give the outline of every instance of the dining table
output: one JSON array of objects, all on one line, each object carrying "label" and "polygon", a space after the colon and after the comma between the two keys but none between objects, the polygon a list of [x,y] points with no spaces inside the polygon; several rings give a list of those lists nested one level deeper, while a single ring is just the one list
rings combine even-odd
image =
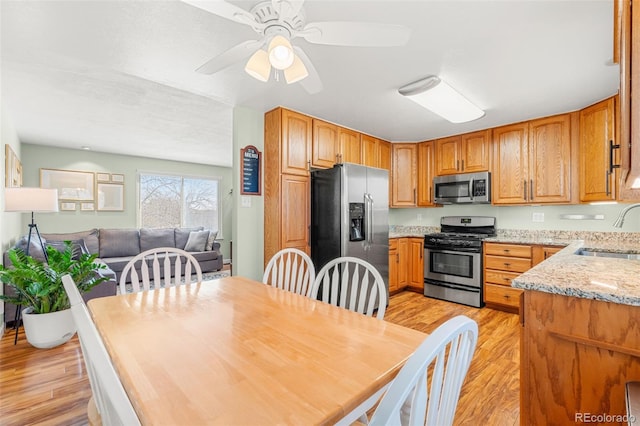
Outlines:
[{"label": "dining table", "polygon": [[418,331],[341,308],[239,276],[229,277],[135,293],[91,299],[88,303],[89,310],[126,392],[142,424],[155,425],[264,425],[289,424],[300,425],[345,423],[372,404],[427,335]]}]

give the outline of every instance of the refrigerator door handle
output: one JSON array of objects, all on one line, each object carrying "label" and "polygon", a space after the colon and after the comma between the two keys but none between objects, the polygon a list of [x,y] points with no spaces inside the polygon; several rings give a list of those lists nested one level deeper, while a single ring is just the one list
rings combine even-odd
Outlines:
[{"label": "refrigerator door handle", "polygon": [[367,224],[366,228],[367,232],[367,242],[369,247],[373,242],[373,205],[373,201],[372,197],[370,193],[365,193],[366,206],[367,212]]}]

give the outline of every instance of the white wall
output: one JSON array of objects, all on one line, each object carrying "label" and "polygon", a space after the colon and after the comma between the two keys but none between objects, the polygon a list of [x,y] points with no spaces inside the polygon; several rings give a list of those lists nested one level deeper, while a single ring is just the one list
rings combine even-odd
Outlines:
[{"label": "white wall", "polygon": [[[556,230],[581,231],[616,232],[640,232],[640,208],[630,211],[626,217],[623,229],[614,228],[612,225],[619,213],[628,204],[615,204],[613,205],[576,205],[554,206],[507,206],[497,207],[489,205],[450,205],[438,208],[391,209],[389,217],[390,225],[440,226],[440,216],[459,215],[470,215],[495,216],[498,229]],[[583,214],[591,215],[600,214],[604,215],[604,220],[571,220],[559,218],[564,214],[570,214],[574,215]],[[544,222],[532,222],[533,213],[544,213]]]},{"label": "white wall", "polygon": [[[233,218],[233,275],[243,276],[261,281],[263,273],[264,223],[264,194],[257,196],[241,195],[241,174],[240,149],[248,145],[252,145],[262,152],[264,151],[264,113],[246,108],[236,107],[233,114],[233,203],[235,211]],[[264,156],[261,162],[262,169],[261,173],[264,177]],[[243,197],[251,206],[242,206]]]}]

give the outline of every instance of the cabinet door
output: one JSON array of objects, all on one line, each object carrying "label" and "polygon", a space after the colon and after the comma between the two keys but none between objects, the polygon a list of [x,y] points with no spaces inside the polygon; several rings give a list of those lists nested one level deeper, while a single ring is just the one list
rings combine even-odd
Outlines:
[{"label": "cabinet door", "polygon": [[434,141],[426,141],[418,144],[418,177],[417,186],[418,190],[417,201],[418,206],[434,206],[432,194],[434,167]]},{"label": "cabinet door", "polygon": [[362,164],[368,166],[374,167],[378,167],[378,139],[372,137],[368,135],[363,134],[361,135],[362,149]]},{"label": "cabinet door", "polygon": [[424,240],[421,238],[409,238],[411,262],[409,284],[410,287],[423,293],[424,291],[424,251],[423,246]]},{"label": "cabinet door", "polygon": [[361,137],[360,133],[349,129],[339,128],[338,132],[340,148],[341,160],[343,162],[358,164],[362,164],[362,158],[361,160],[362,152]]},{"label": "cabinet door", "polygon": [[391,143],[386,141],[378,140],[378,163],[377,167],[391,171]]},{"label": "cabinet door", "polygon": [[408,286],[410,277],[409,273],[410,265],[410,255],[409,238],[398,238],[398,255],[399,259],[398,276],[398,287],[401,289]]},{"label": "cabinet door", "polygon": [[528,176],[528,123],[521,123],[505,126],[493,129],[493,164],[492,187],[492,204],[524,204],[528,198],[527,192]]},{"label": "cabinet door", "polygon": [[411,207],[416,206],[417,178],[416,172],[417,166],[417,144],[412,143],[408,144],[394,144],[392,146],[392,155],[393,159],[392,172],[392,199],[391,206],[396,207]]},{"label": "cabinet door", "polygon": [[571,122],[569,113],[532,121],[529,125],[529,178],[528,201],[532,203],[567,203],[571,201],[570,179],[571,175]]},{"label": "cabinet door", "polygon": [[310,186],[309,177],[296,176],[292,175],[281,175],[281,182],[282,193],[281,206],[281,236],[280,248],[296,248],[310,254],[309,236],[310,216]]},{"label": "cabinet door", "polygon": [[461,136],[461,172],[468,173],[484,171],[489,170],[490,160],[490,130],[481,131],[465,134]]},{"label": "cabinet door", "polygon": [[446,175],[460,173],[461,162],[460,153],[461,137],[459,136],[448,137],[450,138],[439,139],[435,141],[436,169],[436,175]]},{"label": "cabinet door", "polygon": [[282,166],[281,173],[305,176],[309,176],[310,152],[312,137],[312,118],[295,112],[283,109],[282,112],[282,139],[281,162]]},{"label": "cabinet door", "polygon": [[398,282],[399,260],[398,247],[398,243],[396,238],[389,240],[389,292],[397,291],[399,289]]},{"label": "cabinet door", "polygon": [[338,126],[330,123],[315,119],[313,119],[313,132],[312,155],[312,166],[320,168],[331,168],[335,164],[337,156],[339,143],[338,140]]},{"label": "cabinet door", "polygon": [[580,202],[605,201],[616,200],[616,185],[617,169],[610,168],[611,163],[618,162],[615,154],[618,150],[612,151],[611,146],[614,136],[614,102],[611,98],[581,110],[580,113],[579,172]]}]

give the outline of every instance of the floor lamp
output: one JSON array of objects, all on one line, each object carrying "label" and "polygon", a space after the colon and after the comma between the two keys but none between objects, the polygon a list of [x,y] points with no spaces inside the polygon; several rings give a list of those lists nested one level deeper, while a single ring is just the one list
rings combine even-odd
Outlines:
[{"label": "floor lamp", "polygon": [[[22,187],[16,188],[5,188],[5,212],[31,212],[31,223],[28,224],[29,230],[25,254],[29,256],[30,247],[34,230],[37,237],[45,257],[45,261],[49,262],[46,250],[33,215],[37,212],[58,212],[58,196],[57,189],[53,189]],[[14,321],[16,332],[14,344],[17,343],[18,332],[21,314],[21,306],[17,305]]]}]

